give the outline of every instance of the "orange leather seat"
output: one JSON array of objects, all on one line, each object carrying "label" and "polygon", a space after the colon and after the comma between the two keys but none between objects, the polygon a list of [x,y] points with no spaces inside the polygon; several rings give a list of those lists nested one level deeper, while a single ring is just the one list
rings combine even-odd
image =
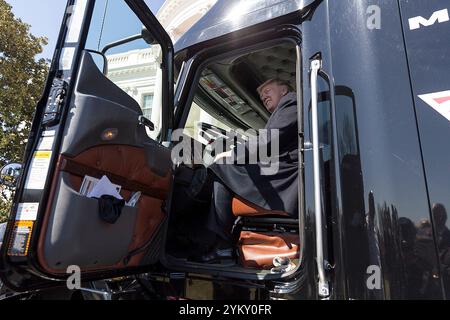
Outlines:
[{"label": "orange leather seat", "polygon": [[[261,232],[245,231],[241,230],[238,243],[238,249],[241,265],[246,268],[269,269],[273,267],[273,260],[277,257],[283,257],[293,259],[299,258],[299,234],[272,232]],[[260,207],[248,201],[241,198],[234,197],[232,200],[232,211],[235,216],[240,217],[274,216],[290,217],[286,212],[269,210]]]},{"label": "orange leather seat", "polygon": [[265,209],[258,206],[246,200],[240,198],[234,197],[232,201],[232,211],[234,215],[238,217],[241,216],[260,216],[269,215],[290,216],[286,212],[280,211],[274,211]]},{"label": "orange leather seat", "polygon": [[273,259],[276,257],[282,257],[292,259],[298,259],[300,248],[299,234],[292,234],[288,233],[284,234],[278,233],[260,233],[249,231],[242,231],[240,235],[238,245],[239,255],[242,266],[247,268],[268,269],[273,268]]}]

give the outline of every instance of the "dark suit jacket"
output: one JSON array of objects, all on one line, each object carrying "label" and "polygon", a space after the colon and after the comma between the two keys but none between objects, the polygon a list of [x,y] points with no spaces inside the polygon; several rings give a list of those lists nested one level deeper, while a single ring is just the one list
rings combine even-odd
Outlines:
[{"label": "dark suit jacket", "polygon": [[[279,146],[278,169],[275,174],[261,174],[261,168],[267,170],[267,166],[261,163],[253,164],[213,164],[209,168],[229,189],[237,195],[261,207],[271,210],[279,210],[287,212],[290,215],[296,217],[298,213],[298,142],[297,107],[296,93],[291,92],[282,98],[278,106],[267,122],[265,129],[278,129],[279,135]],[[269,151],[272,141],[270,135],[265,144]],[[254,149],[247,145],[247,149],[254,150]]]}]

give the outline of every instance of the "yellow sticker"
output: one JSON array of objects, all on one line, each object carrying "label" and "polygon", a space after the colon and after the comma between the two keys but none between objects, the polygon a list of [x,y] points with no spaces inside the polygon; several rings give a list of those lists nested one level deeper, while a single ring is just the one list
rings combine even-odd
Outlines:
[{"label": "yellow sticker", "polygon": [[51,153],[53,152],[49,151],[38,151],[36,152],[35,153],[34,158],[45,159],[47,159],[51,157]]},{"label": "yellow sticker", "polygon": [[34,223],[33,221],[16,221],[13,232],[8,251],[8,255],[13,256],[26,256],[28,253],[31,238],[32,230]]}]

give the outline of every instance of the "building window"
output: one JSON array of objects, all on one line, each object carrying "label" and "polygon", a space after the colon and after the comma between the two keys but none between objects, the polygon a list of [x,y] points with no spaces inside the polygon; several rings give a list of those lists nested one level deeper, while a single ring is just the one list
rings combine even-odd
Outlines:
[{"label": "building window", "polygon": [[151,119],[153,103],[153,94],[146,94],[148,95],[144,95],[143,100],[143,107],[142,105],[143,114],[146,118]]}]

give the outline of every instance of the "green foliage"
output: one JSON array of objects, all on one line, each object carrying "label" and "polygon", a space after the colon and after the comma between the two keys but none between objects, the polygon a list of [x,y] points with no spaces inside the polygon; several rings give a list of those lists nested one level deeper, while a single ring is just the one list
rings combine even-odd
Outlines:
[{"label": "green foliage", "polygon": [[9,199],[5,199],[2,195],[0,202],[0,223],[6,222],[10,210],[11,202]]},{"label": "green foliage", "polygon": [[[31,125],[35,107],[40,97],[48,69],[48,62],[44,59],[35,60],[36,55],[42,52],[42,47],[48,43],[46,38],[33,36],[29,31],[30,26],[15,17],[11,10],[11,6],[4,1],[0,0],[0,120],[0,166],[13,162],[22,162],[23,154]],[[5,219],[9,210],[9,197],[0,189],[0,222]]]}]

